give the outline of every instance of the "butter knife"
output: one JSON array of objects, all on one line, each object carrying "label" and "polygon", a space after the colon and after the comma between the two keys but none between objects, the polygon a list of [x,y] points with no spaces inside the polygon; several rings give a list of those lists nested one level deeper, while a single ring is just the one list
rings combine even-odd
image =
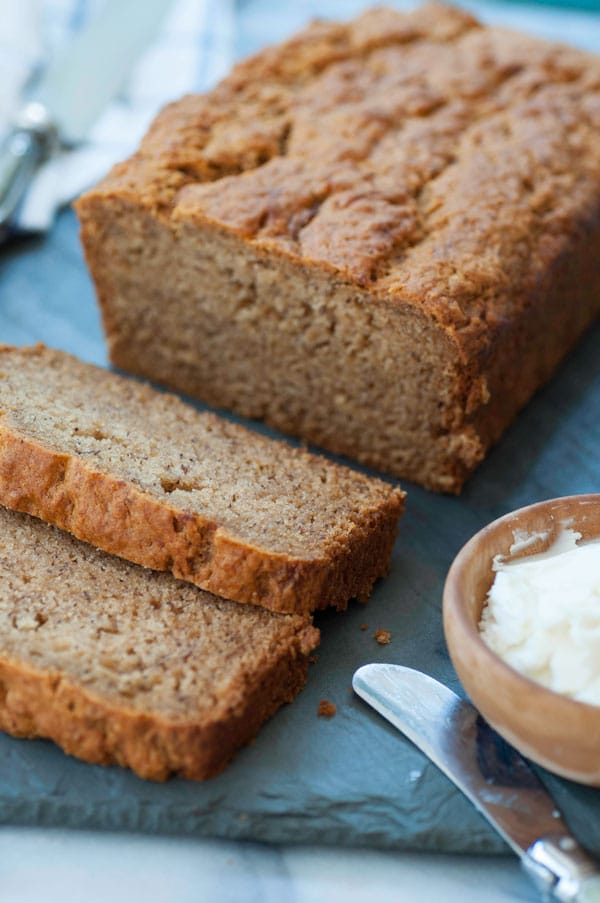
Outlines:
[{"label": "butter knife", "polygon": [[391,664],[368,664],[357,670],[353,678],[353,687],[356,693],[414,743],[467,797],[519,857],[528,875],[546,899],[592,903],[600,900],[600,866],[585,851],[570,833],[552,798],[523,757],[500,737],[481,717],[476,709],[438,681],[413,669]]},{"label": "butter knife", "polygon": [[50,64],[28,93],[28,100],[16,114],[13,125],[0,150],[0,233],[10,221],[37,167],[60,145],[73,146],[83,141],[92,125],[109,101],[118,92],[131,68],[156,31],[173,0],[107,0],[97,17],[73,39],[65,51]]}]

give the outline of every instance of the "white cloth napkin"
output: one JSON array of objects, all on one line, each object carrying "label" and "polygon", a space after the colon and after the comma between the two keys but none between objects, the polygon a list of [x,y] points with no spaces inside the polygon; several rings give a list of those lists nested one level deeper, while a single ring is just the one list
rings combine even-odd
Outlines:
[{"label": "white cloth napkin", "polygon": [[[22,230],[38,232],[48,229],[58,208],[71,200],[103,176],[114,163],[126,157],[135,149],[153,117],[164,104],[190,91],[205,90],[225,74],[233,59],[233,0],[175,0],[158,38],[149,46],[133,69],[127,85],[102,114],[93,128],[86,143],[73,150],[62,152],[41,167],[25,197],[18,214],[18,225]],[[0,135],[6,130],[18,104],[28,77],[51,54],[59,51],[76,29],[85,25],[99,9],[103,0],[4,0],[0,0]]]}]

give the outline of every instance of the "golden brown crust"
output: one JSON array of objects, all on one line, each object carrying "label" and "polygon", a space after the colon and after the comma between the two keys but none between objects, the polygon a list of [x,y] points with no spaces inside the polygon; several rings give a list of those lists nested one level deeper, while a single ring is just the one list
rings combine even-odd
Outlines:
[{"label": "golden brown crust", "polygon": [[114,706],[57,674],[34,669],[18,662],[0,660],[0,729],[16,737],[51,739],[67,753],[88,762],[102,765],[117,764],[131,769],[142,778],[163,781],[173,774],[194,780],[203,780],[221,772],[239,748],[252,740],[263,722],[272,716],[282,704],[291,702],[306,682],[307,663],[306,650],[316,645],[318,633],[309,626],[299,638],[296,651],[285,650],[246,695],[243,708],[209,724],[195,724],[189,721],[179,722]]},{"label": "golden brown crust", "polygon": [[[344,610],[351,598],[367,599],[375,581],[387,572],[405,496],[404,492],[379,484],[385,490],[359,511],[353,521],[348,520],[338,542],[323,545],[320,557],[302,558],[247,541],[222,525],[196,512],[169,505],[128,481],[96,467],[84,456],[61,452],[15,428],[0,413],[0,504],[42,519],[103,550],[152,569],[171,571],[173,575],[228,599],[260,605],[277,612],[304,613],[331,606]],[[58,352],[47,352],[41,345],[29,350],[1,347],[6,367],[11,356],[15,367],[26,356],[37,358],[42,369],[49,354],[68,368],[71,358]],[[279,445],[273,444],[273,455],[277,457]]]},{"label": "golden brown crust", "polygon": [[200,780],[219,772],[239,747],[251,740],[264,720],[296,695],[305,683],[309,655],[318,642],[319,634],[306,618],[276,614],[251,606],[239,606],[172,579],[169,575],[148,571],[97,550],[36,519],[0,507],[0,728],[18,737],[45,737],[53,740],[68,753],[90,762],[128,766],[142,777],[163,780],[173,773]]},{"label": "golden brown crust", "polygon": [[347,547],[330,559],[304,561],[243,543],[219,530],[215,524],[203,522],[201,517],[173,510],[145,496],[130,485],[101,474],[88,471],[82,463],[11,434],[0,427],[0,500],[8,507],[41,518],[106,551],[148,568],[171,571],[175,577],[188,581],[218,595],[239,602],[257,604],[276,612],[305,613],[331,606],[344,610],[351,598],[367,599],[375,581],[387,573],[404,496],[398,506],[392,498],[386,509],[375,512],[371,528],[355,529]]},{"label": "golden brown crust", "polygon": [[[535,242],[548,214],[560,220],[597,211],[598,158],[593,136],[599,113],[600,61],[590,54],[494,28],[483,28],[470,16],[444,5],[430,4],[408,15],[383,9],[370,11],[347,25],[316,23],[287,43],[244,61],[208,95],[186,97],[162,111],[144,140],[139,155],[120,167],[76,206],[84,211],[90,197],[115,194],[157,210],[161,195],[169,191],[167,175],[184,174],[183,184],[169,195],[168,213],[178,218],[212,222],[277,253],[290,254],[307,265],[320,264],[379,293],[426,307],[443,324],[459,333],[488,304],[520,306],[521,302],[497,284],[501,270],[508,285],[530,274],[528,257],[515,241],[520,236],[536,254],[547,250]],[[288,135],[283,146],[277,141],[269,153],[261,149],[257,130],[265,131],[274,108]],[[501,245],[501,262],[490,254],[490,238]],[[235,165],[224,162],[238,148]],[[438,253],[452,241],[451,254]]]},{"label": "golden brown crust", "polygon": [[589,54],[497,28],[483,28],[464,12],[434,3],[408,14],[373,9],[349,24],[316,23],[288,42],[242,63],[208,95],[186,98],[162,111],[135,155],[77,203],[87,259],[97,285],[112,355],[118,363],[206,398],[246,413],[249,405],[202,373],[180,373],[177,341],[171,347],[172,365],[161,367],[132,344],[114,300],[144,302],[109,269],[110,224],[134,207],[172,235],[177,248],[187,233],[228,235],[233,249],[229,262],[245,257],[259,274],[266,258],[285,284],[295,266],[308,297],[316,280],[352,286],[362,302],[376,308],[412,309],[427,319],[433,334],[453,345],[454,365],[441,360],[440,369],[452,391],[441,426],[431,413],[431,441],[445,441],[447,459],[419,467],[406,457],[398,466],[389,447],[380,455],[340,429],[329,437],[325,417],[312,429],[298,416],[269,410],[264,416],[275,425],[327,447],[438,489],[457,491],[488,448],[599,312],[600,276],[596,263],[600,241],[600,61]]}]

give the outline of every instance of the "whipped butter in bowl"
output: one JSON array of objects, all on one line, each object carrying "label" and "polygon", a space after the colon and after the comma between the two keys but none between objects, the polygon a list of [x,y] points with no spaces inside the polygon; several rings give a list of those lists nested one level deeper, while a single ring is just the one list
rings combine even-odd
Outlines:
[{"label": "whipped butter in bowl", "polygon": [[[496,555],[493,565],[495,575],[479,625],[482,638],[502,659],[524,675],[556,692],[593,705],[600,705],[600,540],[581,541],[581,534],[569,527],[565,527],[551,546],[544,552],[511,560]],[[510,551],[513,555],[527,539],[527,535],[517,538]]]},{"label": "whipped butter in bowl", "polygon": [[461,550],[449,570],[444,589],[444,630],[452,662],[469,697],[489,723],[522,753],[552,771],[583,783],[600,786],[600,494],[567,497],[538,503],[501,517],[476,534]]}]

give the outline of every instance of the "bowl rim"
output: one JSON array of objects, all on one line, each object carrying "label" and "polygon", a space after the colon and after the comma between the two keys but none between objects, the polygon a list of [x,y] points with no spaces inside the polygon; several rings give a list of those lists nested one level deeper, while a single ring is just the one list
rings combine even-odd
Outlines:
[{"label": "bowl rim", "polygon": [[455,671],[459,671],[455,660],[456,650],[452,649],[453,641],[449,642],[449,620],[453,618],[463,637],[475,644],[475,649],[480,658],[485,657],[501,679],[515,686],[521,685],[528,693],[566,710],[578,710],[596,718],[600,717],[600,705],[580,701],[547,687],[524,674],[508,663],[482,639],[477,623],[471,620],[458,592],[458,579],[468,568],[474,552],[483,536],[497,532],[501,527],[521,518],[526,512],[541,511],[570,502],[584,505],[589,504],[600,506],[600,493],[584,493],[558,497],[532,503],[513,510],[495,519],[483,527],[468,540],[455,557],[447,573],[443,589],[443,625],[447,648]]}]

